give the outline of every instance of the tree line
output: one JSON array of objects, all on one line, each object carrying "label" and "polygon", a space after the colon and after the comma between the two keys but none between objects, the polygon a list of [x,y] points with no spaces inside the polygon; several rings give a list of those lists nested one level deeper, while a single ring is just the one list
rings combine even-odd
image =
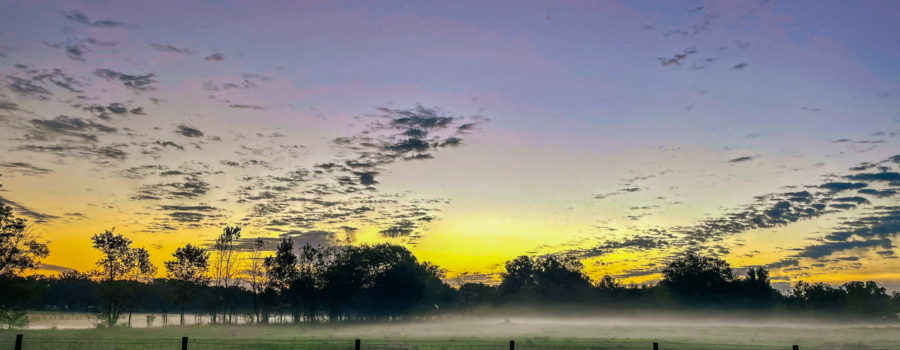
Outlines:
[{"label": "tree line", "polygon": [[787,294],[772,288],[766,268],[751,267],[740,277],[724,259],[689,252],[675,258],[662,271],[662,279],[655,284],[625,285],[608,275],[596,282],[587,276],[579,259],[568,256],[550,255],[535,257],[521,256],[507,262],[499,284],[465,283],[451,288],[439,266],[420,261],[405,247],[391,244],[295,247],[291,238],[284,238],[273,252],[267,250],[261,237],[251,241],[249,248],[241,238],[241,227],[225,227],[213,243],[207,246],[188,244],[178,248],[163,265],[165,278],[158,277],[158,267],[151,264],[149,252],[111,229],[91,236],[93,247],[102,253],[93,270],[86,272],[68,271],[56,276],[28,275],[49,253],[48,247],[30,235],[25,220],[15,217],[10,206],[0,204],[0,326],[15,327],[28,322],[24,310],[78,311],[95,313],[101,326],[114,327],[135,312],[180,313],[178,324],[184,324],[184,313],[206,314],[212,323],[234,323],[237,317],[256,323],[282,322],[313,323],[428,318],[444,314],[516,307],[544,310],[570,305],[584,312],[638,310],[742,310],[799,314],[833,314],[862,319],[896,319],[900,308],[900,292],[889,293],[876,282],[849,282],[839,286],[817,283],[797,282]]}]

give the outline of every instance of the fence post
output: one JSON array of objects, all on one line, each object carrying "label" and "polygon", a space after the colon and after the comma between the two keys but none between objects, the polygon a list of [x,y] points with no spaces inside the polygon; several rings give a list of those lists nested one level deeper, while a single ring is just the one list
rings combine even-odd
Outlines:
[{"label": "fence post", "polygon": [[509,350],[515,350],[515,342],[514,340],[510,340],[509,343]]},{"label": "fence post", "polygon": [[354,345],[354,349],[356,350],[360,350],[361,348],[361,339],[355,339]]},{"label": "fence post", "polygon": [[186,337],[182,337],[181,348],[183,350],[188,350],[188,346],[189,338],[185,336]]},{"label": "fence post", "polygon": [[652,345],[653,350],[659,350],[659,343],[657,342],[653,342]]},{"label": "fence post", "polygon": [[23,346],[23,339],[24,335],[22,334],[17,334],[16,337],[15,346],[15,350],[22,350]]},{"label": "fence post", "polygon": [[792,350],[799,350],[799,345],[793,345],[792,348]]}]

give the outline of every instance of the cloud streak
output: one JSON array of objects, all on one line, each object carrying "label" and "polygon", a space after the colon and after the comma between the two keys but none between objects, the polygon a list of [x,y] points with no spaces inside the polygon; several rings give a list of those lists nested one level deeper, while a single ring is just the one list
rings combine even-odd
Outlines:
[{"label": "cloud streak", "polygon": [[97,20],[91,21],[88,16],[80,11],[76,10],[70,11],[61,11],[60,14],[65,18],[73,22],[87,26],[101,28],[122,28],[126,26],[126,24],[122,22],[111,20],[106,19],[102,20]]}]

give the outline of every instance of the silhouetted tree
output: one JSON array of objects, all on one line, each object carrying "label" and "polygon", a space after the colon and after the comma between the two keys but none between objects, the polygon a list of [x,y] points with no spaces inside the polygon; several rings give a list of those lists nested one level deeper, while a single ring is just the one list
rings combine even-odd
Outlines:
[{"label": "silhouetted tree", "polygon": [[173,255],[174,259],[164,263],[169,277],[176,283],[176,294],[180,303],[180,324],[184,326],[184,315],[185,305],[189,299],[193,297],[197,292],[198,287],[208,285],[211,279],[208,275],[209,269],[209,258],[210,254],[205,249],[188,244],[184,246],[177,248]]},{"label": "silhouetted tree", "polygon": [[534,284],[537,295],[542,301],[561,302],[579,302],[586,298],[591,289],[591,282],[589,277],[582,272],[583,266],[579,260],[570,256],[547,255],[536,259],[534,271]]},{"label": "silhouetted tree", "polygon": [[[150,312],[159,312],[163,314],[162,321],[164,324],[168,324],[167,314],[173,309],[181,306],[179,294],[182,290],[183,286],[181,281],[174,280],[163,278],[155,278],[146,282],[138,282],[132,293],[131,299],[135,300],[132,307],[137,311]],[[145,320],[148,322],[155,320],[155,315],[151,315],[151,319]]]},{"label": "silhouetted tree", "polygon": [[[237,284],[237,271],[228,283],[207,284],[210,253],[190,244],[176,250],[171,261],[165,263],[169,279],[152,279],[154,270],[146,250],[132,247],[130,240],[109,230],[92,237],[94,246],[104,254],[90,276],[71,271],[57,277],[5,275],[0,277],[0,306],[24,309],[96,311],[106,326],[113,326],[123,313],[138,310],[164,312],[179,305],[183,313],[190,298],[196,300],[191,307],[206,306],[213,316],[222,310],[221,296],[228,295],[229,312],[242,311],[255,315],[257,321],[269,320],[269,310],[292,314],[294,322],[337,322],[345,320],[387,320],[428,315],[450,308],[464,309],[513,302],[523,307],[538,307],[548,304],[574,303],[578,306],[656,309],[675,306],[705,306],[755,308],[769,308],[767,312],[818,313],[831,317],[835,314],[870,319],[896,319],[900,306],[900,292],[890,294],[875,282],[849,282],[837,287],[822,283],[797,283],[786,297],[771,287],[768,270],[760,267],[747,268],[746,275],[737,278],[726,261],[689,253],[674,259],[663,271],[663,280],[657,284],[623,285],[607,274],[593,287],[579,260],[572,257],[550,255],[537,257],[521,256],[507,262],[501,283],[495,286],[469,282],[454,290],[443,281],[443,272],[438,266],[419,261],[406,247],[388,244],[353,246],[304,246],[296,250],[290,237],[285,237],[277,247],[274,255],[262,258],[264,242],[258,239],[249,252],[251,270],[237,270],[249,279],[247,284]],[[229,227],[218,242],[222,249],[238,254],[237,229]],[[187,297],[185,285],[194,285],[198,292],[210,297]],[[3,313],[0,326],[20,323],[7,320],[17,314]]]},{"label": "silhouetted tree", "polygon": [[289,296],[295,309],[295,314],[300,315],[307,319],[315,321],[322,301],[322,296],[320,292],[322,284],[322,274],[333,261],[335,254],[335,248],[318,246],[314,247],[309,244],[305,244],[301,249],[297,257],[297,274],[290,287]]},{"label": "silhouetted tree", "polygon": [[37,241],[28,231],[25,219],[16,217],[13,212],[13,208],[3,203],[0,198],[0,282],[1,288],[0,297],[0,327],[18,328],[27,326],[28,321],[27,314],[14,305],[11,305],[12,297],[28,299],[36,295],[36,290],[28,283],[14,278],[17,274],[39,267],[41,260],[49,255],[49,250],[45,244]]},{"label": "silhouetted tree", "polygon": [[100,294],[97,282],[91,280],[91,275],[72,270],[63,272],[56,278],[47,279],[47,288],[40,303],[46,305],[55,305],[59,311],[88,311],[100,303]]},{"label": "silhouetted tree", "polygon": [[499,286],[499,293],[504,296],[510,297],[514,296],[520,299],[529,300],[533,299],[534,295],[534,272],[535,268],[533,259],[528,256],[519,256],[505,263],[505,272],[502,276],[501,282]]},{"label": "silhouetted tree", "polygon": [[[216,239],[213,248],[214,252],[212,270],[214,282],[220,292],[214,305],[223,307],[222,321],[229,320],[232,313],[233,299],[234,295],[230,292],[235,285],[239,271],[239,247],[241,232],[241,228],[237,226],[226,226],[223,231]],[[216,322],[216,310],[212,311],[213,322]]]},{"label": "silhouetted tree", "polygon": [[704,256],[690,252],[673,260],[663,271],[664,278],[660,284],[669,289],[675,297],[688,304],[705,304],[717,302],[728,290],[729,284],[734,281],[733,271],[727,262],[719,258],[708,256]]},{"label": "silhouetted tree", "polygon": [[601,299],[603,299],[608,302],[617,300],[623,298],[626,291],[626,288],[618,281],[613,277],[609,275],[604,275],[600,280],[595,287]]},{"label": "silhouetted tree", "polygon": [[413,311],[424,312],[434,310],[449,301],[445,296],[445,288],[449,288],[441,279],[440,270],[434,266],[426,263],[420,263],[405,247],[388,244],[379,244],[371,246],[354,246],[342,247],[324,270],[322,276],[322,289],[323,303],[331,321],[368,317],[385,318],[403,315]]},{"label": "silhouetted tree", "polygon": [[13,212],[13,208],[5,204],[0,199],[0,276],[11,276],[38,267],[41,260],[49,255],[49,250],[46,245],[35,240],[28,232],[25,219],[16,217]]},{"label": "silhouetted tree", "polygon": [[900,315],[900,291],[894,291],[891,296],[891,309],[894,315]]},{"label": "silhouetted tree", "polygon": [[506,263],[506,271],[503,275],[499,288],[499,294],[509,301],[530,302],[540,301],[547,302],[574,302],[586,297],[591,289],[590,279],[582,272],[582,263],[573,257],[552,255],[535,258],[524,256],[518,257]]},{"label": "silhouetted tree", "polygon": [[745,308],[760,309],[773,307],[778,300],[780,295],[771,285],[769,278],[769,272],[763,267],[751,267],[746,271],[746,276],[733,282],[732,290],[724,298],[724,302],[729,302],[734,306],[739,306]]},{"label": "silhouetted tree", "polygon": [[[285,236],[277,247],[276,252],[274,256],[265,258],[264,262],[268,279],[268,288],[275,292],[281,302],[289,306],[288,298],[290,287],[297,278],[297,258],[293,251],[293,241],[289,238]],[[292,316],[296,319],[297,315],[295,311]]]},{"label": "silhouetted tree", "polygon": [[809,283],[800,281],[794,285],[788,298],[788,302],[793,306],[815,311],[839,310],[843,309],[846,298],[846,292],[839,288],[835,288],[825,283]]},{"label": "silhouetted tree", "polygon": [[286,290],[297,275],[297,257],[293,252],[293,241],[289,238],[284,238],[277,247],[275,256],[265,258],[265,264],[269,281],[269,285],[274,289],[281,291]]},{"label": "silhouetted tree", "polygon": [[601,279],[597,284],[596,288],[603,290],[608,290],[612,291],[621,289],[623,288],[622,284],[618,281],[611,275],[604,275]]},{"label": "silhouetted tree", "polygon": [[470,308],[480,306],[489,305],[495,303],[498,295],[498,289],[495,287],[487,285],[483,283],[465,283],[459,286],[457,296],[458,305],[464,308]]},{"label": "silhouetted tree", "polygon": [[149,260],[149,253],[143,248],[131,248],[132,241],[120,234],[116,234],[111,230],[107,230],[102,233],[92,236],[93,247],[101,251],[102,255],[101,259],[96,263],[97,267],[93,274],[99,279],[104,303],[99,316],[109,327],[116,325],[125,308],[129,306],[131,293],[135,286],[134,282],[149,281],[157,270]]},{"label": "silhouetted tree", "polygon": [[842,287],[846,294],[846,302],[845,307],[847,312],[856,315],[869,318],[873,317],[878,318],[896,318],[896,313],[891,304],[891,296],[887,294],[886,289],[880,286],[874,281],[861,282],[861,281],[846,282]]},{"label": "silhouetted tree", "polygon": [[247,257],[248,262],[245,275],[252,294],[252,301],[253,307],[252,314],[256,322],[260,322],[264,323],[268,321],[268,315],[263,312],[263,309],[261,297],[266,288],[268,282],[265,264],[265,258],[263,255],[265,245],[265,241],[261,238],[257,238],[252,241],[249,253]]}]

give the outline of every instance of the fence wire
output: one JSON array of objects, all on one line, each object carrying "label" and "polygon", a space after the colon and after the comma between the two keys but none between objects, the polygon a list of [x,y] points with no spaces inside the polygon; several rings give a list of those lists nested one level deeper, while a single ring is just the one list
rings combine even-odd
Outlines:
[{"label": "fence wire", "polygon": [[[54,338],[31,338],[25,337],[23,343],[22,350],[182,350],[182,339],[110,339],[88,340],[69,340]],[[354,340],[240,340],[218,339],[188,339],[188,350],[356,350]],[[368,340],[362,339],[359,350],[511,350],[509,341],[455,340],[446,341],[434,340]],[[562,342],[524,340],[515,342],[514,350],[653,350],[653,344],[645,341],[609,340]],[[780,346],[772,345],[701,343],[672,342],[659,342],[658,350],[791,350],[791,345]],[[800,350],[900,350],[900,344],[893,346],[868,346],[860,344],[830,345],[823,346],[801,346]],[[0,341],[0,350],[15,350],[15,339],[3,337]]]}]

